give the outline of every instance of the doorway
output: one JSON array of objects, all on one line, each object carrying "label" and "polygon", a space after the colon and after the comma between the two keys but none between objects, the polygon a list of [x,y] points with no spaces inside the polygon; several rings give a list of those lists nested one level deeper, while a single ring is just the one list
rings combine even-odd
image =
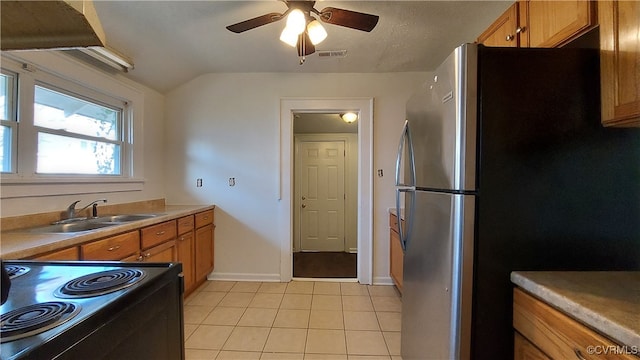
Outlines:
[{"label": "doorway", "polygon": [[279,209],[279,226],[281,237],[281,255],[280,278],[285,283],[292,279],[293,256],[294,188],[294,136],[293,132],[294,118],[295,113],[338,113],[350,110],[358,113],[357,149],[358,153],[357,166],[357,240],[357,280],[362,284],[371,284],[373,272],[372,266],[373,242],[372,222],[373,218],[373,163],[372,159],[373,147],[373,98],[315,99],[288,98],[280,101],[280,170],[277,180],[279,184],[278,199],[281,205]]},{"label": "doorway", "polygon": [[293,278],[357,278],[357,230],[358,208],[357,204],[358,184],[357,178],[358,158],[358,121],[345,122],[340,113],[296,112],[293,117],[294,151],[293,251]]}]

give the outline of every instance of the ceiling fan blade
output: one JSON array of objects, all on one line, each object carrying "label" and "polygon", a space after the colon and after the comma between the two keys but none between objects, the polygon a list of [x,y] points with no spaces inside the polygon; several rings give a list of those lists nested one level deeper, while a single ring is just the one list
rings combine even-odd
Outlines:
[{"label": "ceiling fan blade", "polygon": [[379,17],[380,16],[347,10],[330,7],[326,7],[320,13],[320,18],[323,22],[368,32],[372,31],[377,24]]},{"label": "ceiling fan blade", "polygon": [[248,30],[261,26],[275,22],[283,18],[283,14],[277,13],[270,13],[240,22],[226,27],[229,30],[235,33],[241,33]]},{"label": "ceiling fan blade", "polygon": [[298,56],[304,56],[312,54],[316,51],[315,47],[312,43],[309,36],[305,31],[303,34],[299,35],[299,38],[296,46],[297,50]]}]

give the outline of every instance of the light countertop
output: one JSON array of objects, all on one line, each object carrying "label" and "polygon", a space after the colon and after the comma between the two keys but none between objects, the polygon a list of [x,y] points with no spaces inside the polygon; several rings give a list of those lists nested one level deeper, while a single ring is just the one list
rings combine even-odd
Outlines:
[{"label": "light countertop", "polygon": [[78,233],[35,233],[22,230],[13,230],[0,233],[0,258],[5,259],[20,259],[77,245],[90,241],[122,233],[128,231],[174,219],[204,211],[214,209],[215,205],[165,205],[167,206],[144,212],[161,214],[152,218],[124,223],[116,225]]},{"label": "light countertop", "polygon": [[596,271],[516,271],[511,274],[511,281],[528,292],[580,322],[592,328],[621,345],[640,347],[640,272]]}]

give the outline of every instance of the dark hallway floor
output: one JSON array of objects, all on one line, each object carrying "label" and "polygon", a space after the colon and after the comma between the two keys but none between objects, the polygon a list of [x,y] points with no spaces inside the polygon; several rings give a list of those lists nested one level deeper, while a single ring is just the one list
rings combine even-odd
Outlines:
[{"label": "dark hallway floor", "polygon": [[357,278],[357,254],[353,253],[339,252],[295,252],[293,255],[293,277],[316,278]]}]

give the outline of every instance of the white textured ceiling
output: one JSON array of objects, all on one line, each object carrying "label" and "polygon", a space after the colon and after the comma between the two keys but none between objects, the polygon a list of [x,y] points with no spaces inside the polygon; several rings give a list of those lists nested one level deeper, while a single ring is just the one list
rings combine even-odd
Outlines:
[{"label": "white textured ceiling", "polygon": [[238,34],[226,30],[225,26],[271,12],[284,12],[287,6],[279,1],[109,1],[95,1],[95,8],[106,35],[108,45],[134,60],[135,68],[127,76],[164,93],[200,75],[207,73],[254,72],[369,73],[384,72],[431,71],[459,44],[472,41],[512,3],[511,1],[319,1],[314,5],[317,10],[330,6],[379,15],[380,19],[377,26],[371,33],[325,24],[329,37],[316,48],[319,50],[348,50],[345,58],[320,58],[315,54],[308,56],[304,65],[299,65],[295,49],[287,46],[278,40],[285,21],[277,22]]}]

